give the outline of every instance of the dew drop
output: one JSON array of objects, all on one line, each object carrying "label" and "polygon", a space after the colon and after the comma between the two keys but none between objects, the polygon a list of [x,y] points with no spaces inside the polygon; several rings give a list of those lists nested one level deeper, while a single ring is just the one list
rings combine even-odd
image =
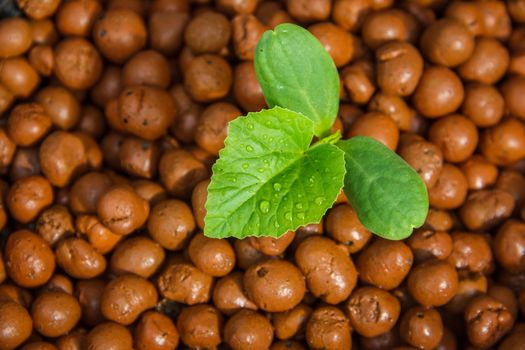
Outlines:
[{"label": "dew drop", "polygon": [[262,173],[266,170],[263,168],[258,168],[258,170],[257,168],[258,172]]},{"label": "dew drop", "polygon": [[292,220],[292,216],[291,212],[286,212],[285,215],[285,219],[289,221]]},{"label": "dew drop", "polygon": [[248,123],[250,124],[247,124],[247,127],[249,130],[253,130],[254,128],[253,124],[252,123]]},{"label": "dew drop", "polygon": [[316,199],[314,200],[317,205],[322,205],[322,204],[325,200],[325,198],[323,197],[316,197],[318,198],[314,198]]},{"label": "dew drop", "polygon": [[309,179],[310,184],[311,183],[314,183],[315,181],[314,175],[313,177],[312,175]]},{"label": "dew drop", "polygon": [[247,147],[246,145],[246,151],[251,152],[254,150],[252,146],[248,145]]},{"label": "dew drop", "polygon": [[298,209],[302,209],[303,208],[303,204],[302,203],[298,203],[294,206]]},{"label": "dew drop", "polygon": [[259,208],[262,213],[268,213],[270,208],[270,203],[268,201],[264,200],[262,200],[259,204]]},{"label": "dew drop", "polygon": [[278,192],[281,190],[282,186],[280,183],[277,182],[273,184],[273,189]]},{"label": "dew drop", "polygon": [[297,218],[301,220],[303,220],[305,218],[305,214],[303,212],[299,212],[298,214],[297,212]]},{"label": "dew drop", "polygon": [[248,169],[249,168],[249,164],[248,163],[244,163],[242,166],[243,169]]},{"label": "dew drop", "polygon": [[274,223],[274,227],[277,228],[281,227],[280,226],[280,225],[276,220]]}]

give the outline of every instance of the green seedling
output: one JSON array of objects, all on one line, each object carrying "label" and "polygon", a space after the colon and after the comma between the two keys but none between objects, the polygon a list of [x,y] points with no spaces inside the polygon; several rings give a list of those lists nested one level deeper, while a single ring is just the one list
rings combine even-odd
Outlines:
[{"label": "green seedling", "polygon": [[376,140],[361,136],[342,141],[339,133],[329,133],[339,108],[339,79],[337,70],[331,58],[318,41],[306,30],[293,24],[283,24],[263,35],[256,48],[255,65],[258,80],[270,109],[248,114],[229,123],[225,145],[212,169],[213,173],[208,190],[204,235],[214,238],[260,236],[278,237],[290,230],[312,223],[318,223],[335,201],[342,187],[365,227],[381,237],[396,240],[407,238],[414,228],[423,225],[428,209],[428,197],[425,185],[415,171],[395,153]]}]

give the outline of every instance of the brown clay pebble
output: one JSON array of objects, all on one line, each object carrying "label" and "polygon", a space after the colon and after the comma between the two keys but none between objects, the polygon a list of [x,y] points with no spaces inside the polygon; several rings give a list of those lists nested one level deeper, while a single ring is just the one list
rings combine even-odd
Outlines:
[{"label": "brown clay pebble", "polygon": [[44,107],[47,113],[51,118],[53,125],[60,129],[68,130],[71,129],[77,125],[81,116],[81,107],[79,102],[72,92],[60,86],[47,86],[38,92],[35,98],[37,102],[41,103]]},{"label": "brown clay pebble", "polygon": [[133,348],[133,339],[129,330],[125,327],[119,324],[112,322],[104,322],[93,328],[88,334],[85,340],[85,347],[88,349],[98,350],[99,349],[124,350],[128,350]]},{"label": "brown clay pebble", "polygon": [[351,126],[346,136],[349,138],[356,136],[366,136],[371,137],[382,143],[393,151],[395,151],[397,147],[399,139],[399,129],[393,120],[386,114],[378,112],[369,112],[358,118]]},{"label": "brown clay pebble", "polygon": [[82,320],[86,325],[94,327],[105,319],[100,310],[100,305],[101,297],[105,289],[106,281],[99,279],[90,279],[88,280],[79,280],[75,287],[75,295],[81,307],[82,313]]},{"label": "brown clay pebble", "polygon": [[421,77],[423,70],[423,60],[420,53],[415,47],[408,43],[400,41],[393,41],[384,44],[377,49],[375,53],[376,60],[377,80],[378,85],[384,93],[392,95],[407,96],[413,93]]},{"label": "brown clay pebble", "polygon": [[13,350],[26,341],[30,337],[32,330],[32,320],[27,310],[19,304],[13,301],[2,300],[0,303],[0,350]]},{"label": "brown clay pebble", "polygon": [[146,222],[150,210],[148,202],[140,197],[131,189],[127,187],[118,185],[112,187],[101,195],[97,203],[97,214],[103,224],[116,234],[125,235],[129,234],[142,226]]},{"label": "brown clay pebble", "polygon": [[358,257],[356,261],[356,265],[360,280],[366,283],[386,290],[390,290],[399,286],[409,272],[413,262],[413,254],[409,247],[404,243],[400,241],[391,241],[378,238],[364,249]]},{"label": "brown clay pebble", "polygon": [[158,289],[161,295],[166,298],[173,301],[190,305],[209,302],[212,291],[213,277],[201,271],[190,263],[179,261],[173,261],[166,266],[159,276],[157,282]]},{"label": "brown clay pebble", "polygon": [[230,89],[232,84],[232,70],[228,62],[219,56],[210,54],[204,54],[192,59],[184,74],[184,85],[191,97],[198,102],[211,102],[222,98],[226,96]]},{"label": "brown clay pebble", "polygon": [[355,210],[348,204],[342,204],[331,209],[327,214],[325,224],[327,235],[347,247],[349,253],[355,253],[361,250],[368,242],[372,236],[372,233],[363,226],[359,219]]},{"label": "brown clay pebble", "polygon": [[458,275],[454,267],[446,261],[434,260],[428,260],[414,267],[409,274],[407,280],[407,284],[408,290],[411,295],[419,304],[430,307],[443,305],[450,301],[454,296],[458,288]]},{"label": "brown clay pebble", "polygon": [[148,278],[156,272],[164,261],[165,255],[164,249],[157,242],[145,237],[137,236],[126,239],[116,247],[111,257],[110,266],[112,273],[119,274],[132,273],[144,278]]},{"label": "brown clay pebble", "polygon": [[29,97],[36,89],[40,82],[40,77],[34,67],[31,66],[27,59],[20,57],[13,57],[11,58],[3,59],[2,64],[0,67],[0,83],[5,86],[14,97],[25,98]]},{"label": "brown clay pebble", "polygon": [[60,3],[60,0],[16,0],[21,10],[29,17],[33,19],[42,19],[50,16],[54,14],[56,10]]},{"label": "brown clay pebble", "polygon": [[299,269],[289,262],[279,259],[272,259],[252,266],[244,273],[243,284],[248,298],[254,302],[258,307],[267,312],[283,312],[291,309],[298,305],[303,298],[306,290],[304,277]]},{"label": "brown clay pebble", "polygon": [[325,302],[331,304],[337,304],[345,300],[350,294],[356,285],[357,279],[357,272],[351,259],[346,251],[336,245],[335,242],[327,238],[314,235],[302,241],[295,251],[295,261],[297,265],[306,278],[306,283],[309,290],[313,295],[320,298]]},{"label": "brown clay pebble", "polygon": [[57,337],[68,333],[79,322],[81,315],[81,309],[77,300],[72,296],[66,293],[55,291],[49,291],[39,295],[32,304],[31,309],[31,315],[34,323],[34,327],[41,335],[48,337]]},{"label": "brown clay pebble", "polygon": [[478,190],[483,189],[495,184],[498,176],[498,168],[492,163],[483,157],[479,155],[474,155],[468,160],[462,164],[460,168],[464,174],[467,180],[469,189],[474,190]]},{"label": "brown clay pebble", "polygon": [[150,311],[143,313],[134,331],[134,338],[135,348],[138,350],[169,350],[177,348],[179,341],[179,333],[172,320],[167,316],[161,313],[154,311]]},{"label": "brown clay pebble", "polygon": [[514,320],[511,313],[508,311],[507,307],[495,298],[485,295],[481,295],[471,300],[465,309],[464,317],[466,322],[468,340],[475,346],[486,348],[492,346],[504,336],[512,327]]},{"label": "brown clay pebble", "polygon": [[0,57],[9,57],[21,55],[31,47],[32,39],[31,27],[27,19],[12,17],[14,18],[4,18],[0,23]]},{"label": "brown clay pebble", "polygon": [[[470,83],[465,88],[465,97],[461,110],[468,117],[479,127],[487,127],[496,125],[501,119],[503,117],[505,104],[504,96],[494,86],[478,83]],[[503,93],[505,93],[506,89],[503,89]]]},{"label": "brown clay pebble", "polygon": [[80,38],[71,38],[61,41],[55,49],[54,60],[54,75],[67,87],[74,90],[85,90],[93,86],[99,78],[102,72],[102,59],[96,48],[87,40]]},{"label": "brown clay pebble", "polygon": [[442,170],[436,183],[429,191],[429,200],[432,207],[439,209],[454,209],[459,207],[464,201],[467,195],[468,188],[468,184],[466,179],[462,172],[455,166],[447,163],[444,163]]},{"label": "brown clay pebble", "polygon": [[452,253],[448,258],[449,263],[450,263],[458,269],[468,269],[469,271],[487,273],[493,268],[493,259],[490,244],[487,239],[483,234],[463,232],[453,232],[451,235],[453,242],[453,249]]},{"label": "brown clay pebble", "polygon": [[523,146],[525,143],[525,127],[522,122],[517,119],[510,118],[497,125],[486,129],[482,135],[480,142],[480,148],[482,153],[488,160],[497,165],[509,165],[525,157],[525,152]]},{"label": "brown clay pebble", "polygon": [[63,36],[80,36],[85,37],[89,35],[95,21],[102,12],[102,6],[97,0],[74,0],[62,4],[59,8],[56,14],[56,23],[57,29]]},{"label": "brown clay pebble", "polygon": [[442,319],[438,311],[434,309],[421,307],[414,307],[406,311],[401,318],[400,325],[400,332],[401,338],[409,344],[420,349],[434,349],[440,342],[443,335],[443,326]]},{"label": "brown clay pebble", "polygon": [[483,190],[475,192],[469,195],[462,207],[460,208],[459,215],[464,225],[471,231],[487,231],[499,225],[502,221],[506,219],[512,214],[514,207],[514,198],[508,192],[496,189],[494,190]]},{"label": "brown clay pebble", "polygon": [[269,256],[277,256],[283,254],[286,250],[288,246],[292,243],[295,237],[295,231],[289,231],[278,238],[268,237],[249,237],[248,240],[251,245],[262,253]]},{"label": "brown clay pebble", "polygon": [[433,123],[429,131],[429,141],[440,147],[443,153],[444,160],[449,162],[456,163],[466,161],[474,152],[478,143],[478,132],[474,123],[463,115],[457,114],[453,114],[442,118]]},{"label": "brown clay pebble", "polygon": [[345,310],[349,318],[352,328],[361,335],[367,337],[374,337],[387,332],[391,330],[397,322],[400,312],[400,304],[397,298],[388,292],[375,287],[362,287],[355,290],[350,297],[345,305]]},{"label": "brown clay pebble", "polygon": [[58,265],[69,275],[72,277],[82,279],[88,279],[96,277],[102,274],[105,270],[107,265],[105,257],[96,251],[91,244],[80,238],[69,238],[59,242],[56,247],[55,252]]},{"label": "brown clay pebble", "polygon": [[87,156],[87,150],[82,138],[75,134],[64,131],[55,131],[46,137],[42,143],[39,152],[39,156],[42,172],[53,185],[59,187],[64,187],[70,183],[74,178],[86,170],[88,161]]},{"label": "brown clay pebble", "polygon": [[153,207],[149,216],[147,224],[148,231],[151,237],[164,248],[170,250],[182,250],[188,242],[188,239],[195,229],[195,222],[191,210],[187,204],[178,200],[171,199],[159,202]]},{"label": "brown clay pebble", "polygon": [[6,130],[10,138],[19,146],[27,147],[33,145],[42,139],[52,126],[52,121],[50,117],[46,112],[44,107],[38,103],[30,103],[26,104],[18,104],[11,112],[7,123]]},{"label": "brown clay pebble", "polygon": [[30,231],[26,230],[20,230],[10,234],[5,245],[4,256],[7,272],[9,276],[17,285],[27,288],[32,288],[40,286],[46,283],[52,276],[55,269],[55,257],[50,247],[42,238]]},{"label": "brown clay pebble", "polygon": [[170,194],[177,198],[185,199],[190,197],[196,185],[200,182],[209,178],[209,171],[205,164],[197,159],[193,154],[183,149],[172,149],[165,152],[160,159],[159,164],[159,174],[161,182],[166,188]]},{"label": "brown clay pebble", "polygon": [[195,138],[196,143],[205,150],[215,155],[218,155],[220,149],[224,148],[224,141],[227,135],[227,123],[240,116],[241,112],[235,106],[228,103],[220,102],[208,106],[202,113],[197,126]]},{"label": "brown clay pebble", "polygon": [[39,176],[29,176],[16,181],[11,187],[7,193],[6,204],[13,218],[22,223],[27,223],[37,218],[39,213],[53,202],[54,197],[51,185],[46,178]]},{"label": "brown clay pebble", "polygon": [[445,67],[437,66],[430,66],[424,70],[419,83],[412,97],[413,104],[416,110],[426,117],[431,118],[437,118],[455,112],[461,105],[464,98],[464,89],[461,81],[457,75],[451,70]]},{"label": "brown clay pebble", "polygon": [[230,24],[227,18],[223,15],[219,13],[211,11],[207,11],[194,17],[188,24],[185,30],[184,37],[186,45],[194,52],[198,54],[203,53],[216,53],[226,46],[230,38],[231,32]]},{"label": "brown clay pebble", "polygon": [[413,252],[415,261],[419,261],[419,262],[430,259],[435,258],[439,260],[443,260],[449,257],[453,249],[453,244],[451,236],[447,232],[436,229],[426,229],[422,228],[414,231],[407,241],[407,243]]},{"label": "brown clay pebble", "polygon": [[285,312],[273,313],[271,318],[275,333],[275,336],[279,339],[285,340],[294,337],[303,337],[306,330],[306,324],[312,313],[312,308],[304,304],[299,304],[294,308]]},{"label": "brown clay pebble", "polygon": [[142,18],[138,14],[131,10],[127,9],[111,9],[95,22],[93,32],[93,38],[97,47],[106,58],[115,63],[122,63],[138,51],[145,46],[147,34],[145,25]]},{"label": "brown clay pebble", "polygon": [[74,226],[72,217],[67,208],[61,205],[55,205],[43,211],[36,222],[36,231],[48,244],[53,245],[66,236],[72,234],[74,231]]},{"label": "brown clay pebble", "polygon": [[170,85],[171,79],[171,75],[169,63],[165,57],[156,51],[152,50],[146,50],[138,53],[128,60],[123,67],[122,74],[122,82],[125,86],[140,85],[149,85],[165,89]]},{"label": "brown clay pebble", "polygon": [[516,220],[509,220],[502,225],[494,238],[493,245],[494,256],[499,264],[506,270],[510,272],[521,272],[525,271],[525,225],[523,222]]},{"label": "brown clay pebble", "polygon": [[269,349],[273,339],[273,330],[271,325],[267,318],[257,312],[250,310],[241,310],[235,314],[225,323],[224,330],[224,342],[233,350],[241,350],[245,349],[262,350]]},{"label": "brown clay pebble", "polygon": [[421,40],[421,48],[426,57],[434,64],[450,67],[454,67],[459,65],[469,59],[473,52],[475,47],[474,36],[464,24],[454,19],[445,18],[435,22],[428,26],[422,35]]},{"label": "brown clay pebble", "polygon": [[256,310],[257,306],[247,297],[243,288],[243,274],[240,272],[233,272],[218,280],[215,284],[213,291],[213,305],[225,315],[230,315],[242,309],[247,309]]},{"label": "brown clay pebble", "polygon": [[354,57],[354,39],[352,35],[333,23],[324,22],[312,25],[308,29],[321,43],[325,49],[330,55],[335,63],[336,67],[342,67],[348,63]]},{"label": "brown clay pebble", "polygon": [[413,169],[417,171],[427,188],[432,188],[437,182],[443,166],[443,152],[438,145],[423,140],[412,142],[406,145],[402,145],[399,150],[399,154]]},{"label": "brown clay pebble", "polygon": [[106,285],[105,289],[101,297],[100,304],[100,308],[102,313],[106,319],[125,325],[131,324],[139,317],[141,313],[155,306],[158,299],[158,295],[154,285],[145,279],[134,275],[123,275],[116,278]]},{"label": "brown clay pebble", "polygon": [[205,273],[215,277],[222,277],[230,273],[233,269],[235,265],[235,254],[231,245],[225,240],[209,238],[200,233],[198,233],[193,237],[188,246],[187,251],[190,259],[196,267]]},{"label": "brown clay pebble", "polygon": [[306,333],[306,340],[309,348],[319,350],[351,349],[352,347],[351,328],[348,320],[342,311],[335,307],[331,306],[324,306],[316,309],[312,314],[307,324]]},{"label": "brown clay pebble", "polygon": [[126,131],[147,140],[155,140],[159,138],[163,135],[170,124],[174,122],[176,115],[176,110],[174,100],[168,92],[160,88],[151,86],[137,86],[126,87],[120,94],[118,98],[119,122]]},{"label": "brown clay pebble", "polygon": [[197,305],[184,308],[179,315],[177,321],[177,328],[180,332],[181,341],[190,348],[203,348],[212,349],[217,347],[222,342],[221,335],[223,320],[222,316],[218,310],[209,305]]}]

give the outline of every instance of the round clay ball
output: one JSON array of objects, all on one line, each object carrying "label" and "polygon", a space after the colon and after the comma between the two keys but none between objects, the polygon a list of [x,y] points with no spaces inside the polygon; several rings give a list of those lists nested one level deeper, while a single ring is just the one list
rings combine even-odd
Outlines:
[{"label": "round clay ball", "polygon": [[106,58],[115,63],[122,63],[145,46],[147,37],[147,31],[143,19],[135,12],[129,9],[120,8],[122,9],[111,9],[105,12],[105,14],[95,22],[93,30],[93,39],[95,44],[100,51]]},{"label": "round clay ball", "polygon": [[49,291],[41,294],[36,298],[31,307],[31,313],[34,324],[34,328],[42,335],[48,337],[57,337],[68,333],[79,322],[81,315],[81,308],[77,300],[72,295],[59,291]]},{"label": "round clay ball", "polygon": [[416,110],[424,116],[430,118],[435,118],[455,112],[461,105],[464,97],[464,90],[463,85],[459,77],[451,70],[445,67],[437,66],[430,66],[424,70],[419,83],[412,97],[413,104]]},{"label": "round clay ball", "polygon": [[314,310],[308,321],[306,328],[306,340],[310,349],[320,350],[351,349],[352,345],[351,330],[349,321],[342,311],[335,307],[331,306],[322,306]]},{"label": "round clay ball", "polygon": [[397,322],[400,312],[400,303],[396,297],[388,292],[375,287],[361,287],[354,291],[345,305],[345,310],[349,318],[351,326],[361,335],[368,337],[374,337],[385,333],[391,330]]},{"label": "round clay ball", "polygon": [[222,341],[221,333],[223,324],[223,319],[221,313],[212,306],[204,304],[187,307],[181,311],[177,320],[177,327],[180,332],[181,341],[190,348],[216,348]]},{"label": "round clay ball", "polygon": [[40,286],[46,283],[52,276],[55,269],[55,257],[50,247],[41,237],[30,231],[26,230],[19,230],[10,234],[5,245],[4,256],[7,272],[9,276],[17,285],[27,288],[32,288]]},{"label": "round clay ball", "polygon": [[193,237],[188,246],[188,250],[187,250],[190,260],[194,263],[197,268],[210,275],[216,277],[222,277],[230,273],[235,266],[235,253],[231,245],[227,240],[210,238],[201,233],[198,233]]},{"label": "round clay ball", "polygon": [[154,285],[147,280],[141,277],[133,275],[124,275],[116,278],[107,284],[101,297],[100,306],[101,311],[105,318],[109,320],[114,321],[123,325],[128,325],[132,323],[139,317],[141,313],[155,306],[158,299],[158,295]]},{"label": "round clay ball", "polygon": [[87,40],[80,38],[70,38],[62,41],[55,47],[54,68],[54,73],[58,80],[67,87],[74,90],[85,90],[91,88],[98,80],[102,72],[102,59],[96,48]]},{"label": "round clay ball", "polygon": [[243,280],[244,287],[248,298],[254,302],[258,307],[265,311],[272,312],[281,312],[289,310],[295,307],[303,299],[306,289],[304,277],[299,269],[291,263],[280,259],[272,259],[252,266],[245,272]]},{"label": "round clay ball", "polygon": [[32,330],[32,320],[27,310],[17,302],[8,300],[2,300],[0,303],[0,350],[11,350],[16,348],[25,342],[30,337]]},{"label": "round clay ball", "polygon": [[224,342],[233,350],[253,349],[254,350],[264,350],[269,349],[273,339],[273,330],[271,324],[266,317],[252,310],[241,310],[235,314],[225,323],[224,330]]},{"label": "round clay ball", "polygon": [[440,306],[445,304],[453,298],[458,288],[458,275],[454,267],[446,261],[436,260],[430,260],[415,266],[408,275],[407,282],[408,291],[414,299],[420,304],[426,306]]},{"label": "round clay ball", "polygon": [[125,235],[129,234],[142,226],[147,220],[149,212],[149,203],[136,194],[137,193],[128,187],[116,185],[109,189],[105,193],[101,195],[97,203],[97,214],[103,224],[116,234]]}]

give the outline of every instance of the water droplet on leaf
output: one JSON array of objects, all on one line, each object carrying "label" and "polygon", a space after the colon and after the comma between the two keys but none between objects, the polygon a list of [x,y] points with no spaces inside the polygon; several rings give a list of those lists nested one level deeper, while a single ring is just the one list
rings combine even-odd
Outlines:
[{"label": "water droplet on leaf", "polygon": [[273,189],[278,192],[281,190],[282,186],[281,184],[276,182],[276,183],[273,184]]},{"label": "water droplet on leaf", "polygon": [[252,146],[248,145],[247,147],[246,145],[246,151],[251,152],[254,150]]},{"label": "water droplet on leaf", "polygon": [[298,212],[300,213],[297,213],[297,218],[301,220],[304,220],[305,216],[306,215],[302,212]]},{"label": "water droplet on leaf", "polygon": [[285,215],[285,219],[290,221],[292,219],[292,215],[291,212],[286,212]]},{"label": "water droplet on leaf", "polygon": [[259,208],[262,213],[268,213],[270,208],[270,203],[268,201],[264,200],[262,200],[259,205]]},{"label": "water droplet on leaf", "polygon": [[322,205],[322,203],[326,200],[322,197],[319,197],[315,198],[315,203],[318,205]]},{"label": "water droplet on leaf", "polygon": [[249,164],[247,163],[245,163],[242,165],[243,169],[248,169],[249,168]]},{"label": "water droplet on leaf", "polygon": [[302,209],[303,208],[303,204],[302,203],[298,203],[294,206],[298,209]]}]

